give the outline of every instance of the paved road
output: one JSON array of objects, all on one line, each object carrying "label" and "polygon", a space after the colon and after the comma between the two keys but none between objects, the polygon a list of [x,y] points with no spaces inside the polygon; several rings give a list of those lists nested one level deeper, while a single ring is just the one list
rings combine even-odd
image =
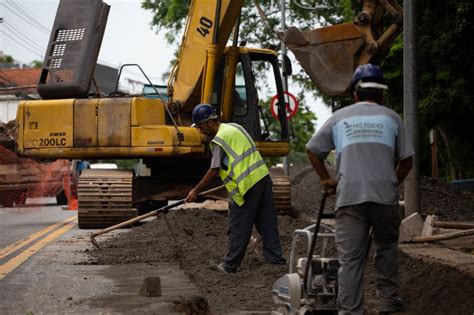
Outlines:
[{"label": "paved road", "polygon": [[38,198],[33,200],[27,199],[27,207],[11,208],[0,208],[0,248],[3,248],[21,240],[58,222],[68,218],[74,217],[77,215],[77,211],[62,210],[61,206],[56,206],[54,198]]},{"label": "paved road", "polygon": [[[167,263],[110,266],[90,264],[87,252],[92,249],[89,237],[90,230],[82,230],[77,227],[76,211],[66,211],[55,205],[18,208],[0,208],[0,314],[61,314],[65,313],[76,314],[127,314],[131,312],[153,314],[181,314],[180,304],[192,304],[193,297],[201,294],[190,281],[178,265]],[[162,296],[150,298],[139,294],[146,277],[160,277]],[[122,233],[127,233],[129,229],[115,230],[100,237],[99,242]]]},{"label": "paved road", "polygon": [[61,206],[51,205],[47,197],[33,200],[29,200],[28,206],[16,208],[0,208],[0,280],[7,276],[40,250],[51,242],[58,238],[76,226],[76,211],[62,210]]}]

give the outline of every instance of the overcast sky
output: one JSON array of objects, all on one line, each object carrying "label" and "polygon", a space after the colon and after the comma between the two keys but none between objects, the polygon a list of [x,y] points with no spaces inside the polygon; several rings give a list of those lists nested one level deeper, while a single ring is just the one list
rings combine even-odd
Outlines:
[{"label": "overcast sky", "polygon": [[[167,45],[162,36],[151,29],[150,24],[152,17],[151,11],[141,9],[140,0],[108,0],[104,1],[111,6],[106,29],[99,56],[99,63],[117,67],[121,64],[128,63],[138,63],[155,83],[162,83],[162,74],[167,71],[175,49]],[[54,20],[59,0],[0,0],[0,17],[3,17],[4,23],[0,25],[0,49],[5,54],[10,55],[20,62],[27,64],[34,60],[43,60],[50,33]]]},{"label": "overcast sky", "polygon": [[[162,34],[158,34],[151,29],[150,22],[152,18],[151,11],[141,9],[141,0],[106,0],[105,2],[111,6],[104,36],[99,56],[99,63],[115,67],[125,63],[138,63],[154,83],[159,84],[167,83],[162,79],[163,74],[169,70],[170,62],[173,58],[175,47],[167,45]],[[0,50],[4,54],[13,56],[19,63],[28,64],[35,60],[43,61],[46,48],[58,5],[59,0],[0,0],[0,18],[3,18],[3,23],[0,23]],[[319,127],[331,114],[330,110],[320,102],[308,97],[308,103],[317,116]],[[146,81],[138,75],[138,70],[127,70],[126,75],[141,81]]]}]

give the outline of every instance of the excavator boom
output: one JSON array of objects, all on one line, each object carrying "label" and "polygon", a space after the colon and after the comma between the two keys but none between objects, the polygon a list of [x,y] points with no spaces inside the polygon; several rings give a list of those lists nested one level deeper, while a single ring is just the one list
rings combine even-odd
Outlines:
[{"label": "excavator boom", "polygon": [[[168,82],[168,87],[171,91],[173,101],[181,105],[181,110],[185,112],[190,112],[195,104],[200,101],[202,90],[196,87],[202,86],[204,71],[208,65],[208,57],[209,53],[213,54],[213,60],[219,60],[222,55],[233,28],[239,19],[241,8],[244,2],[243,0],[201,0],[192,2],[178,58]],[[216,24],[217,19],[220,22]]]}]

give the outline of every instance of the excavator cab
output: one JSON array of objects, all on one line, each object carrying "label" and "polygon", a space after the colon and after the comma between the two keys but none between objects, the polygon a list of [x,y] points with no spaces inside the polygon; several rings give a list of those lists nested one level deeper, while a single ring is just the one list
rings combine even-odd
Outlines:
[{"label": "excavator cab", "polygon": [[[277,57],[273,51],[240,47],[238,57],[234,58],[230,57],[231,54],[225,54],[227,62],[222,62],[216,73],[216,90],[222,90],[222,97],[220,102],[223,106],[216,104],[222,112],[222,120],[226,122],[234,122],[243,126],[258,145],[265,147],[273,146],[273,150],[264,150],[263,155],[284,155],[288,147],[288,130],[286,118],[278,120],[269,117],[264,108],[264,101],[270,97],[282,94],[283,86]],[[265,78],[260,78],[260,82],[266,82],[258,85],[255,74],[257,69],[267,69]],[[226,80],[220,80],[226,71],[235,73],[233,80],[226,78]],[[232,64],[233,59],[238,60]]]},{"label": "excavator cab", "polygon": [[[213,85],[212,94],[208,101],[202,100],[201,90],[194,91],[193,97],[201,100],[187,107],[191,108],[199,102],[204,102],[212,104],[218,114],[222,122],[233,122],[243,126],[252,137],[263,156],[283,156],[289,153],[289,144],[288,125],[284,106],[280,106],[284,101],[278,103],[279,110],[282,114],[279,120],[269,116],[270,110],[264,110],[265,101],[275,96],[283,101],[283,86],[278,57],[273,50],[231,46],[226,48],[217,64],[216,69],[211,78]],[[262,78],[260,69],[265,69],[265,76]],[[257,81],[257,72],[259,76]]]}]

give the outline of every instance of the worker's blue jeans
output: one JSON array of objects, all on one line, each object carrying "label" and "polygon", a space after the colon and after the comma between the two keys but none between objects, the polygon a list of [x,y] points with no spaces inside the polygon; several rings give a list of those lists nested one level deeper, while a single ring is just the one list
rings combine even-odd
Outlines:
[{"label": "worker's blue jeans", "polygon": [[242,206],[238,206],[235,202],[231,201],[229,208],[228,229],[228,251],[224,259],[224,266],[226,270],[232,271],[236,271],[243,259],[250,239],[252,234],[253,225],[255,225],[257,232],[262,236],[263,254],[266,261],[273,264],[285,264],[285,260],[282,255],[282,251],[279,238],[277,218],[273,200],[272,189],[273,185],[269,174],[252,187],[244,196],[245,202]]},{"label": "worker's blue jeans", "polygon": [[391,305],[397,303],[399,286],[398,262],[397,258],[398,250],[398,240],[400,221],[400,214],[397,206],[379,204],[367,202],[362,204],[341,208],[336,211],[336,240],[339,263],[338,281],[339,285],[338,294],[339,314],[363,314],[364,294],[363,276],[369,237],[369,229],[373,228],[374,235],[373,244],[375,252],[374,260],[375,274],[375,285],[380,309],[390,309]]}]

